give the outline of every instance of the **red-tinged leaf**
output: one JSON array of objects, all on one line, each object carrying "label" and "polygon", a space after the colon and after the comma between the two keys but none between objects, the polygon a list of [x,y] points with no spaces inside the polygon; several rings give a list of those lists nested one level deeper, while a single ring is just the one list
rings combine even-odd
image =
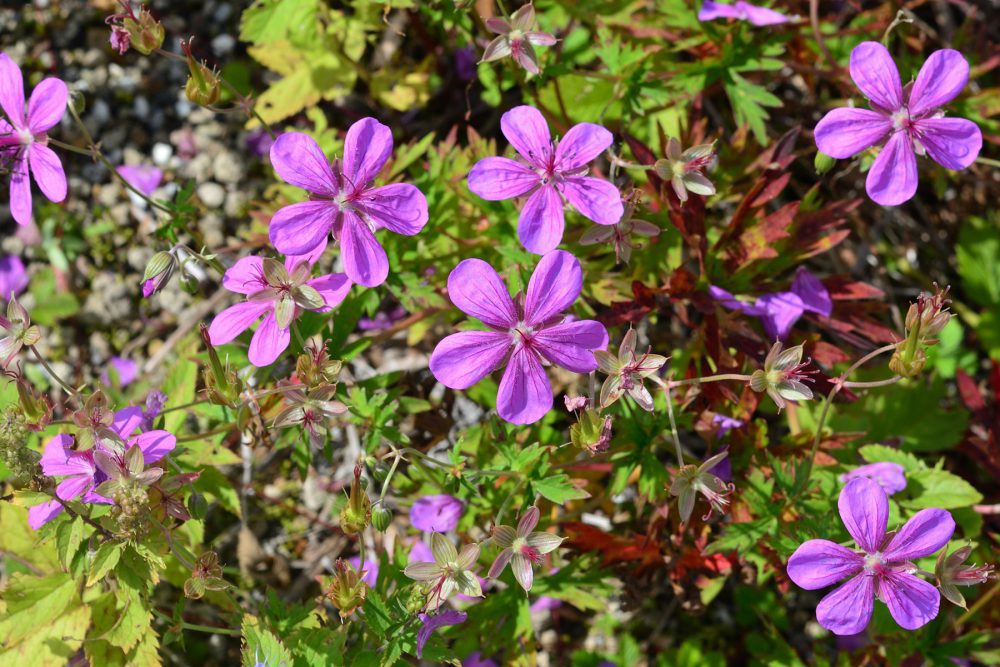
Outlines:
[{"label": "red-tinged leaf", "polygon": [[811,346],[810,351],[811,357],[820,365],[831,369],[835,364],[851,360],[852,356],[841,350],[836,346],[826,342],[820,341]]},{"label": "red-tinged leaf", "polygon": [[792,202],[782,207],[765,218],[760,222],[746,229],[729,251],[729,256],[726,264],[728,269],[735,271],[756,260],[773,258],[778,256],[777,243],[781,240],[790,236],[788,229],[791,225],[799,208],[799,202]]},{"label": "red-tinged leaf", "polygon": [[851,231],[846,229],[833,232],[816,240],[809,244],[802,245],[797,242],[792,244],[798,249],[798,263],[807,259],[829,251],[851,235]]},{"label": "red-tinged leaf", "polygon": [[834,276],[822,280],[833,301],[861,300],[880,300],[885,297],[885,293],[876,287],[867,283],[851,280],[844,276]]},{"label": "red-tinged leaf", "polygon": [[632,286],[634,300],[626,302],[616,302],[611,305],[611,311],[598,317],[599,321],[609,326],[615,326],[625,323],[637,323],[652,311],[656,304],[655,291],[638,281],[633,281]]},{"label": "red-tinged leaf", "polygon": [[787,185],[791,177],[790,173],[785,172],[778,175],[774,178],[768,180],[764,186],[754,198],[750,205],[753,208],[758,208],[763,206],[778,197]]},{"label": "red-tinged leaf", "polygon": [[580,522],[562,523],[563,530],[568,539],[565,545],[583,551],[600,553],[605,567],[618,563],[637,563],[636,572],[651,568],[663,567],[663,557],[659,543],[652,537],[645,535],[635,535],[628,537],[613,535],[597,528]]},{"label": "red-tinged leaf", "polygon": [[979,413],[986,410],[987,406],[985,401],[975,381],[964,370],[958,369],[956,376],[956,382],[959,394],[963,402],[970,411],[974,413]]},{"label": "red-tinged leaf", "polygon": [[794,158],[794,149],[800,130],[794,127],[767,148],[759,157],[748,166],[746,173],[751,173],[757,170],[784,170]]}]

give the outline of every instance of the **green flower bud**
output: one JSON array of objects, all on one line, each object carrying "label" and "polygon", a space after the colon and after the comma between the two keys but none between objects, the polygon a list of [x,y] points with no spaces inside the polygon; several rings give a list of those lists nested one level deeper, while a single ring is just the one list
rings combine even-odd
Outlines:
[{"label": "green flower bud", "polygon": [[362,485],[361,472],[361,465],[356,465],[354,471],[354,478],[347,503],[341,511],[339,516],[341,528],[346,534],[356,534],[361,532],[370,524],[372,513],[371,502]]},{"label": "green flower bud", "polygon": [[372,525],[378,532],[384,532],[388,527],[392,520],[392,513],[384,504],[380,504],[372,510],[371,521]]},{"label": "green flower bud", "polygon": [[221,93],[221,82],[215,71],[204,63],[195,59],[191,51],[190,42],[182,43],[182,48],[185,52],[190,75],[185,87],[185,93],[188,100],[195,104],[202,106],[210,106],[217,102]]},{"label": "green flower bud", "polygon": [[836,159],[821,152],[817,151],[814,161],[814,167],[817,175],[822,175],[826,173],[836,165]]},{"label": "green flower bud", "polygon": [[165,30],[161,23],[154,19],[148,10],[141,8],[138,17],[128,17],[123,20],[122,26],[129,34],[131,47],[144,55],[148,55],[153,51],[161,47],[165,38]]}]

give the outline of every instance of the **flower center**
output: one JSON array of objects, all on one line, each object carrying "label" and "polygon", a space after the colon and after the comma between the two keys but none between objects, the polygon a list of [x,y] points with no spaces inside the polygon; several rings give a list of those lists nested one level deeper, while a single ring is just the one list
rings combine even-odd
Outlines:
[{"label": "flower center", "polygon": [[22,146],[28,146],[34,142],[35,138],[30,129],[28,128],[20,128],[17,133],[19,141]]},{"label": "flower center", "polygon": [[865,558],[864,567],[865,571],[870,573],[877,574],[881,573],[884,569],[885,562],[881,553],[877,552],[873,554],[867,554]]},{"label": "flower center", "polygon": [[908,110],[905,106],[902,107],[891,115],[891,119],[893,124],[893,129],[898,130],[902,129],[909,130],[911,126],[911,121]]},{"label": "flower center", "polygon": [[516,539],[515,539],[512,545],[512,550],[516,553],[520,554],[533,564],[539,564],[542,560],[542,556],[538,550],[527,544],[526,538],[521,537]]}]

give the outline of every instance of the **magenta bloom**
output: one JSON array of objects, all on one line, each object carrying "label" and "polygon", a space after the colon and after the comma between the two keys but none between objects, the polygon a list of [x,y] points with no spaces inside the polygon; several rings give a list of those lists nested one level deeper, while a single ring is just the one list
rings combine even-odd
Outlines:
[{"label": "magenta bloom", "polygon": [[286,182],[309,191],[310,201],[293,204],[280,209],[270,221],[270,240],[278,251],[287,255],[305,255],[325,247],[329,232],[340,242],[345,271],[351,281],[370,288],[382,284],[388,275],[388,257],[373,233],[382,226],[396,233],[411,236],[417,234],[428,221],[427,203],[423,194],[412,184],[398,183],[377,187],[370,186],[392,152],[393,144],[390,129],[372,118],[364,118],[351,126],[347,133],[342,161],[335,160],[332,166],[316,142],[304,133],[291,132],[280,135],[270,149],[271,162],[278,175]]},{"label": "magenta bloom", "polygon": [[792,19],[788,16],[767,8],[754,5],[741,0],[731,4],[718,3],[711,0],[705,0],[698,15],[699,21],[708,21],[723,18],[729,18],[746,21],[755,26],[765,26],[786,23]]},{"label": "magenta bloom", "polygon": [[436,346],[429,363],[432,373],[445,386],[455,389],[466,389],[500,366],[506,366],[499,388],[497,406],[500,417],[513,424],[530,424],[542,418],[553,405],[552,390],[542,364],[546,361],[577,373],[589,373],[598,367],[592,351],[607,349],[608,333],[598,321],[563,318],[562,313],[574,303],[582,289],[582,271],[578,260],[568,252],[557,250],[543,256],[531,277],[524,300],[512,301],[501,278],[491,266],[479,259],[465,259],[450,273],[447,290],[453,303],[465,313],[482,321],[490,331],[464,331],[447,336]]},{"label": "magenta bloom", "polygon": [[[96,462],[94,454],[97,449],[120,458],[99,444],[87,451],[76,451],[72,449],[74,439],[71,435],[60,434],[49,440],[45,447],[40,463],[43,473],[51,477],[64,477],[56,488],[56,495],[66,502],[80,497],[82,502],[112,504],[112,500],[96,493],[94,489],[109,478]],[[143,420],[143,410],[139,407],[128,407],[116,412],[111,427],[126,443],[126,451],[136,445],[142,451],[145,464],[149,465],[161,459],[176,447],[176,437],[165,430],[154,430],[133,435]],[[63,506],[55,499],[31,508],[29,512],[29,526],[36,530],[62,512]]]},{"label": "magenta bloom", "polygon": [[374,588],[376,587],[379,571],[379,566],[377,561],[371,560],[366,560],[364,567],[365,572],[361,575],[361,561],[360,556],[354,556],[347,559],[350,564],[361,576],[361,580],[365,582],[369,587]]},{"label": "magenta bloom", "polygon": [[209,328],[210,340],[214,346],[230,342],[263,316],[263,321],[252,337],[249,349],[249,361],[260,368],[272,364],[289,345],[291,324],[303,309],[325,313],[343,301],[351,287],[351,283],[344,274],[329,274],[310,279],[311,268],[318,257],[318,253],[305,257],[291,256],[286,258],[283,264],[276,260],[257,257],[243,257],[225,272],[222,283],[227,290],[248,296],[246,301],[227,308],[217,315]]},{"label": "magenta bloom", "polygon": [[618,189],[608,181],[587,176],[588,164],[600,155],[613,141],[612,133],[602,127],[588,122],[573,126],[557,144],[552,141],[547,122],[538,110],[529,106],[518,106],[502,115],[501,124],[503,134],[519,153],[524,162],[501,157],[490,157],[479,161],[468,175],[468,188],[487,201],[503,200],[530,194],[521,212],[518,225],[519,238],[526,249],[537,254],[545,254],[557,247],[562,239],[564,227],[563,198],[588,219],[603,225],[614,225],[623,217],[624,208]]},{"label": "magenta bloom", "polygon": [[447,494],[440,494],[421,497],[413,503],[410,514],[411,524],[420,531],[446,533],[456,528],[464,508],[464,502]]},{"label": "magenta bloom", "polygon": [[827,540],[810,540],[802,544],[788,561],[787,574],[798,586],[810,590],[827,587],[847,577],[851,578],[823,598],[817,608],[817,621],[836,635],[852,635],[861,632],[869,623],[876,597],[885,603],[896,622],[905,629],[914,630],[934,619],[939,611],[940,596],[937,587],[913,575],[917,568],[911,561],[934,553],[948,542],[956,527],[950,512],[940,509],[924,509],[916,514],[888,539],[886,534],[889,510],[888,497],[882,487],[867,477],[849,481],[841,492],[838,505],[841,517],[849,533],[861,549],[860,553]]},{"label": "magenta bloom", "polygon": [[149,165],[123,165],[116,168],[117,173],[131,185],[138,190],[147,196],[151,196],[161,182],[163,177],[163,173],[159,168]]},{"label": "magenta bloom", "polygon": [[[137,379],[139,369],[138,364],[135,360],[114,356],[109,361],[109,365],[115,369],[120,387],[124,387],[133,382]],[[111,378],[109,369],[105,369],[101,375],[101,380],[105,385],[112,386]]]},{"label": "magenta bloom", "polygon": [[905,489],[907,485],[904,468],[900,464],[889,462],[878,462],[858,467],[851,471],[841,475],[839,479],[845,483],[857,478],[870,478],[879,484],[889,496]]},{"label": "magenta bloom", "polygon": [[442,627],[460,624],[465,621],[468,617],[467,613],[449,609],[430,615],[423,613],[418,615],[423,625],[418,632],[416,652],[418,658],[422,658],[422,652],[426,643],[434,631]]},{"label": "magenta bloom", "polygon": [[799,267],[794,277],[790,291],[763,294],[753,303],[739,300],[727,291],[715,286],[710,286],[709,291],[711,296],[726,308],[737,310],[760,319],[766,333],[770,339],[786,340],[796,322],[800,319],[805,312],[812,312],[828,318],[832,311],[832,301],[827,290],[820,280],[804,268]]},{"label": "magenta bloom", "polygon": [[8,302],[12,297],[18,295],[27,287],[29,280],[27,272],[23,263],[19,256],[12,255],[7,256],[0,256],[0,297],[4,302]]},{"label": "magenta bloom", "polygon": [[901,85],[899,73],[887,49],[879,42],[863,42],[852,50],[850,64],[851,77],[871,103],[872,109],[840,108],[828,112],[815,128],[815,139],[819,151],[835,158],[849,158],[885,140],[884,145],[868,173],[865,187],[871,199],[884,206],[899,205],[914,196],[918,184],[916,155],[929,154],[932,159],[948,169],[958,170],[966,168],[976,160],[982,145],[982,134],[977,125],[967,119],[945,117],[941,107],[957,97],[968,81],[969,65],[958,51],[947,49],[935,51],[924,63],[915,81],[904,89]]},{"label": "magenta bloom", "polygon": [[0,54],[0,102],[7,119],[0,118],[0,161],[8,163],[11,174],[10,189],[10,207],[12,216],[21,225],[28,224],[32,218],[32,201],[29,178],[29,169],[42,193],[53,202],[63,202],[67,193],[67,183],[60,159],[48,146],[47,131],[59,123],[65,113],[68,96],[67,84],[56,78],[47,78],[36,86],[30,98],[26,114],[22,73],[7,54]]}]

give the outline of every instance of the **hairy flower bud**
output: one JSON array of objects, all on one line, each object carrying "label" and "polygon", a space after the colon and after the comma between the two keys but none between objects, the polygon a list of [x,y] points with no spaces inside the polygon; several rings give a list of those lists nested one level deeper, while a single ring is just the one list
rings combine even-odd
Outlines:
[{"label": "hairy flower bud", "polygon": [[146,266],[143,278],[143,297],[147,298],[153,294],[162,290],[170,280],[177,266],[177,259],[171,252],[161,251],[154,254]]},{"label": "hairy flower bud", "polygon": [[185,87],[185,93],[188,100],[200,106],[210,106],[217,102],[221,93],[221,83],[218,75],[213,68],[208,67],[205,63],[194,58],[191,50],[190,41],[181,43],[185,53],[190,75]]},{"label": "hairy flower bud", "polygon": [[348,502],[341,511],[339,516],[341,528],[346,534],[357,534],[364,530],[371,521],[372,513],[371,502],[364,488],[361,475],[362,469],[360,465],[356,465],[354,471],[354,479],[351,486]]},{"label": "hairy flower bud", "polygon": [[835,166],[837,160],[834,158],[819,151],[817,151],[814,161],[814,167],[817,174],[821,176],[826,173]]},{"label": "hairy flower bud", "polygon": [[346,561],[338,559],[335,564],[335,574],[324,594],[337,609],[342,619],[346,619],[364,604],[369,588],[355,569]]},{"label": "hairy flower bud", "polygon": [[144,55],[148,55],[153,51],[161,47],[165,38],[165,31],[163,26],[144,6],[139,12],[138,16],[131,14],[122,18],[122,26],[129,36],[129,41],[133,49]]},{"label": "hairy flower bud", "polygon": [[209,369],[204,373],[206,392],[211,403],[228,407],[235,408],[241,404],[240,397],[244,387],[243,382],[238,376],[235,370],[223,364],[210,340],[208,329],[205,325],[200,324],[200,335],[208,350],[210,365]]},{"label": "hairy flower bud", "polygon": [[612,418],[610,414],[602,417],[599,411],[595,409],[587,409],[580,414],[579,421],[570,428],[571,441],[574,445],[591,453],[596,454],[608,451],[612,435]]},{"label": "hairy flower bud", "polygon": [[920,373],[926,363],[925,347],[932,346],[938,342],[936,338],[950,320],[950,313],[947,308],[950,301],[946,298],[949,288],[941,289],[935,284],[934,294],[921,293],[915,302],[911,304],[904,322],[905,332],[904,340],[898,343],[889,364],[890,370],[904,377],[913,377]]}]

